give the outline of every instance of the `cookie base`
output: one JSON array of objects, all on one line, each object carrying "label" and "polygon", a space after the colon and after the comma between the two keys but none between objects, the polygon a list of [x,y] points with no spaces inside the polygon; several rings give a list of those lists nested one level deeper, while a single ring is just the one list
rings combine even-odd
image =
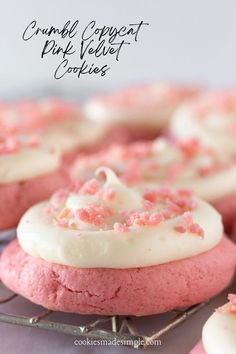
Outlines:
[{"label": "cookie base", "polygon": [[217,201],[212,204],[215,208],[222,216],[224,227],[226,233],[235,237],[236,240],[236,192],[221,198]]},{"label": "cookie base", "polygon": [[41,259],[30,256],[21,248],[17,240],[12,241],[3,252],[0,263],[0,278],[7,287],[35,303],[43,306],[48,309],[85,314],[116,315],[132,315],[141,316],[162,313],[177,308],[189,306],[205,300],[215,295],[224,289],[229,283],[234,273],[236,262],[236,246],[224,236],[222,240],[215,248],[196,256],[160,265],[140,268],[120,269],[95,268],[91,269],[73,267],[49,263]]},{"label": "cookie base", "polygon": [[33,205],[50,197],[52,193],[68,184],[70,180],[67,172],[61,169],[60,171],[46,175],[33,178],[27,181],[8,184],[0,185],[0,230],[11,228],[16,226],[24,212]]}]

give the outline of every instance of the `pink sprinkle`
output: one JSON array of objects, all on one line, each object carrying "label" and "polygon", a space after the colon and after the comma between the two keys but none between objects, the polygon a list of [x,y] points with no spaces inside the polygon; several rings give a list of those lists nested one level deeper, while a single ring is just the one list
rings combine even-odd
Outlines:
[{"label": "pink sprinkle", "polygon": [[63,219],[65,220],[54,220],[54,225],[59,228],[66,228],[67,226],[67,220]]},{"label": "pink sprinkle", "polygon": [[195,223],[194,223],[189,226],[189,230],[190,232],[199,236],[202,238],[203,238],[204,234],[204,230],[200,227],[201,226]]},{"label": "pink sprinkle", "polygon": [[69,190],[74,193],[78,193],[84,184],[85,183],[84,180],[77,178],[75,179],[77,180],[74,180],[70,183]]},{"label": "pink sprinkle", "polygon": [[86,223],[88,223],[96,225],[100,225],[104,224],[105,220],[105,218],[111,216],[113,212],[109,208],[102,206],[86,206],[88,207],[80,208],[75,212],[75,217],[80,220]]},{"label": "pink sprinkle", "polygon": [[171,192],[170,188],[167,186],[163,186],[159,188],[158,193],[159,196],[166,198],[170,196],[171,196],[172,193]]},{"label": "pink sprinkle", "polygon": [[175,231],[177,231],[179,233],[185,233],[186,232],[186,228],[182,227],[184,226],[178,225],[180,226],[176,226],[174,227]]},{"label": "pink sprinkle", "polygon": [[198,172],[200,176],[207,176],[211,174],[215,171],[216,171],[217,167],[216,165],[212,165],[207,167],[202,167],[198,169]]},{"label": "pink sprinkle", "polygon": [[149,201],[153,203],[155,203],[157,199],[157,191],[151,190],[147,191],[144,194],[144,198]]},{"label": "pink sprinkle", "polygon": [[192,190],[188,189],[179,189],[178,192],[181,197],[186,197],[190,198],[191,197],[193,193]]},{"label": "pink sprinkle", "polygon": [[113,229],[118,232],[123,232],[121,233],[125,232],[128,232],[129,230],[127,226],[122,224],[123,223],[116,222],[115,224],[114,222]]},{"label": "pink sprinkle", "polygon": [[67,198],[69,195],[69,191],[65,189],[60,189],[54,193],[52,197],[53,201],[57,204],[59,204],[64,203]]},{"label": "pink sprinkle", "polygon": [[146,220],[142,218],[135,218],[133,222],[133,226],[141,226],[139,227],[143,226],[147,226],[148,224],[147,220]]},{"label": "pink sprinkle", "polygon": [[160,213],[156,212],[156,213],[151,214],[149,220],[150,224],[155,225],[157,225],[165,220],[164,216]]},{"label": "pink sprinkle", "polygon": [[228,297],[228,299],[230,303],[230,312],[234,314],[236,314],[236,295],[234,294],[229,294]]},{"label": "pink sprinkle", "polygon": [[174,214],[171,210],[167,208],[168,209],[166,209],[162,212],[163,216],[166,220],[171,219],[172,216],[174,216]]},{"label": "pink sprinkle", "polygon": [[177,145],[182,151],[185,154],[190,157],[193,156],[198,153],[200,145],[199,140],[196,138],[190,138],[178,142]]},{"label": "pink sprinkle", "polygon": [[20,140],[13,136],[8,136],[10,137],[5,138],[1,144],[1,140],[0,142],[0,153],[13,153],[19,151],[21,147],[21,145]]},{"label": "pink sprinkle", "polygon": [[106,189],[102,189],[98,190],[97,194],[99,198],[105,201],[109,201],[114,200],[116,194],[114,190],[110,188],[104,188]]},{"label": "pink sprinkle", "polygon": [[148,200],[144,200],[143,205],[145,210],[147,210],[147,211],[152,209],[154,205],[154,203],[152,203],[152,202]]},{"label": "pink sprinkle", "polygon": [[228,130],[231,135],[236,136],[236,123],[232,123],[228,126]]},{"label": "pink sprinkle", "polygon": [[98,190],[98,184],[96,180],[94,179],[92,179],[90,180],[83,185],[80,190],[80,193],[85,194],[94,195]]},{"label": "pink sprinkle", "polygon": [[27,143],[27,146],[32,147],[38,147],[40,144],[39,139],[36,137],[30,137]]},{"label": "pink sprinkle", "polygon": [[171,213],[177,214],[181,213],[181,210],[180,206],[171,200],[167,200],[166,202],[167,206],[166,212],[167,211]]},{"label": "pink sprinkle", "polygon": [[183,223],[187,226],[191,225],[193,222],[193,218],[191,212],[185,212],[182,216]]}]

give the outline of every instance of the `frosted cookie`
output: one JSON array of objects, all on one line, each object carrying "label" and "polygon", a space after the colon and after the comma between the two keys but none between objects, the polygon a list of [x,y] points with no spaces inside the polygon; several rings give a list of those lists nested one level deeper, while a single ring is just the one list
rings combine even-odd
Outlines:
[{"label": "frosted cookie", "polygon": [[157,136],[167,125],[172,114],[178,105],[190,97],[197,94],[200,91],[196,87],[180,86],[164,83],[158,83],[136,86],[127,88],[120,91],[109,94],[98,95],[90,99],[85,103],[83,111],[86,117],[94,122],[97,122],[104,125],[109,131],[108,136],[111,142],[127,142],[131,140],[144,139],[151,139]]},{"label": "frosted cookie", "polygon": [[56,99],[51,99],[33,102],[29,102],[4,105],[0,106],[0,129],[1,133],[36,133],[41,135],[44,141],[52,145],[61,152],[64,158],[69,161],[80,151],[86,149],[91,148],[99,144],[103,134],[103,128],[97,124],[93,124],[82,116],[79,106],[75,104],[69,103]]},{"label": "frosted cookie", "polygon": [[66,156],[66,160],[70,161],[73,160],[77,153],[85,150],[88,151],[95,149],[98,145],[100,146],[104,133],[104,128],[100,125],[85,119],[82,114],[78,105],[72,104],[57,100],[46,100],[38,103],[43,121],[45,127],[42,134],[44,140],[61,150],[62,154]]},{"label": "frosted cookie", "polygon": [[[162,188],[141,192],[126,186],[107,168],[102,168],[96,172],[100,177],[78,185],[72,190],[60,190],[53,195],[49,201],[37,204],[28,210],[22,218],[17,229],[18,241],[14,241],[4,249],[0,264],[0,277],[6,286],[30,300],[49,309],[87,314],[120,315],[135,315],[140,316],[160,313],[176,308],[192,305],[215,295],[227,286],[233,276],[236,262],[236,246],[223,235],[223,229],[220,215],[206,202],[192,197],[190,192],[185,190],[172,191],[166,188]],[[100,179],[103,174],[106,181]]]},{"label": "frosted cookie", "polygon": [[141,142],[123,146],[114,146],[106,150],[96,154],[88,156],[81,155],[74,164],[71,170],[72,178],[78,178],[85,179],[92,176],[97,167],[101,165],[106,165],[113,169],[122,179],[127,185],[146,187],[169,184],[174,187],[192,189],[195,194],[213,204],[222,215],[227,232],[230,232],[234,227],[236,211],[236,162],[235,158],[221,154],[211,147],[207,147],[202,144],[196,139],[184,139],[178,142],[168,140],[164,138],[159,138],[151,142]]},{"label": "frosted cookie", "polygon": [[223,151],[228,154],[236,155],[236,89],[232,89],[219,92],[209,92],[195,98],[180,107],[173,116],[170,126],[171,135],[178,138],[196,137],[206,144],[211,145],[221,152]]},{"label": "frosted cookie", "polygon": [[229,302],[224,305],[216,310],[212,316],[208,319],[203,328],[202,333],[202,341],[199,342],[189,354],[235,354],[236,350],[236,294],[229,294],[228,298]]},{"label": "frosted cookie", "polygon": [[16,136],[11,135],[4,138],[0,138],[0,230],[16,226],[21,216],[29,207],[37,202],[48,198],[54,191],[68,183],[69,179],[68,174],[61,169],[61,160],[59,152],[47,144],[41,142],[40,138],[36,138],[32,136]]}]

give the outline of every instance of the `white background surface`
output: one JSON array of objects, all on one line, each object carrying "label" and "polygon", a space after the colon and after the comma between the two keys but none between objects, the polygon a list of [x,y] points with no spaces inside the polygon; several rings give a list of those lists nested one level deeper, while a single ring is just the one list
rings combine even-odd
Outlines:
[{"label": "white background surface", "polygon": [[[166,79],[190,82],[194,81],[215,86],[224,86],[236,82],[236,4],[235,0],[120,0],[67,0],[42,0],[38,1],[24,0],[0,0],[1,5],[0,16],[0,98],[8,97],[46,94],[50,92],[78,95],[82,95],[86,92],[91,92],[132,82],[153,79]],[[69,19],[74,20],[79,18],[81,26],[87,24],[91,19],[95,19],[99,25],[114,25],[118,26],[141,20],[151,23],[149,28],[142,31],[139,42],[134,46],[129,47],[123,52],[119,63],[115,65],[106,77],[85,77],[79,80],[75,77],[56,81],[53,77],[53,70],[58,62],[57,58],[42,60],[39,52],[43,42],[39,39],[26,42],[22,41],[22,33],[29,22],[35,18],[39,25],[47,27],[49,25],[61,26]]]}]

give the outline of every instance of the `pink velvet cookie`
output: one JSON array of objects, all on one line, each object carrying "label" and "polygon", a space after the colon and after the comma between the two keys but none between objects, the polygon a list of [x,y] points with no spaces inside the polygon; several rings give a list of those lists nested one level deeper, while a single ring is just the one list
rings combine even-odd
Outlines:
[{"label": "pink velvet cookie", "polygon": [[27,133],[38,133],[42,128],[42,122],[40,113],[35,103],[31,102],[20,102],[16,103],[0,103],[0,135],[12,134]]},{"label": "pink velvet cookie", "polygon": [[189,354],[235,354],[236,344],[236,338],[235,334],[236,328],[236,294],[229,294],[228,298],[229,302],[217,309],[213,314],[207,321],[203,327],[202,334],[202,340],[198,342],[196,346],[193,348]]},{"label": "pink velvet cookie", "polygon": [[210,91],[193,98],[179,107],[174,114],[170,123],[170,132],[172,136],[178,139],[187,138],[197,138],[207,145],[213,146],[216,149],[221,153],[232,154],[235,156],[236,152],[236,88],[219,91]]},{"label": "pink velvet cookie", "polygon": [[158,138],[152,142],[139,142],[130,144],[125,146],[117,145],[105,150],[89,156],[80,155],[70,170],[72,178],[87,178],[92,176],[96,168],[102,165],[110,166],[122,179],[126,184],[138,187],[148,187],[151,185],[160,185],[167,184],[179,188],[188,188],[193,190],[195,194],[211,203],[222,215],[226,232],[231,234],[236,218],[236,161],[234,157],[219,153],[215,148],[203,145],[197,138],[185,139],[177,141],[169,140],[165,138]]},{"label": "pink velvet cookie", "polygon": [[187,86],[183,86],[157,82],[148,84],[131,87],[109,94],[98,95],[88,100],[84,106],[84,113],[86,117],[94,122],[98,122],[107,128],[107,136],[105,143],[109,142],[124,143],[136,140],[145,139],[153,139],[166,127],[173,112],[179,104],[185,101],[191,97],[199,93],[199,88]]},{"label": "pink velvet cookie", "polygon": [[30,206],[42,200],[46,199],[57,189],[66,185],[70,180],[68,175],[61,167],[60,154],[53,148],[46,144],[42,143],[40,139],[30,136],[20,136],[13,135],[0,139],[0,230],[15,227],[23,214]]},{"label": "pink velvet cookie", "polygon": [[1,134],[23,133],[40,134],[44,142],[48,143],[60,151],[65,162],[69,162],[73,160],[77,153],[83,151],[89,151],[99,144],[101,144],[104,128],[85,119],[82,114],[78,104],[64,101],[57,99],[49,99],[32,102],[23,102],[12,104],[3,104],[0,108],[0,128]]},{"label": "pink velvet cookie", "polygon": [[83,115],[78,104],[69,103],[58,99],[50,100],[38,101],[38,105],[42,120],[45,126],[42,133],[43,139],[49,143],[60,149],[63,156],[63,160],[68,163],[74,160],[79,152],[90,152],[98,149],[102,144],[104,133],[104,128],[100,125],[87,120]]},{"label": "pink velvet cookie", "polygon": [[[176,138],[196,137],[202,141],[203,143],[211,146],[222,155],[236,157],[236,89],[232,88],[227,90],[208,92],[186,103],[179,108],[173,116],[170,125],[170,134]],[[236,212],[236,197],[235,193],[230,193],[221,200],[215,202],[217,209],[223,212],[223,215],[228,232],[234,232],[235,228]],[[225,178],[224,186],[229,182]]]},{"label": "pink velvet cookie", "polygon": [[81,183],[75,188],[57,191],[49,201],[37,204],[28,210],[21,219],[17,231],[18,241],[13,241],[3,252],[0,263],[0,277],[7,287],[32,301],[49,309],[87,314],[120,315],[133,315],[140,316],[161,313],[176,308],[184,307],[203,301],[223,290],[229,283],[234,273],[236,262],[236,246],[229,240],[222,236],[223,228],[219,214],[206,202],[192,197],[188,190],[172,190],[163,187],[142,193],[123,184],[109,168],[102,168],[97,171],[98,176],[106,176],[105,182],[99,179]]}]

